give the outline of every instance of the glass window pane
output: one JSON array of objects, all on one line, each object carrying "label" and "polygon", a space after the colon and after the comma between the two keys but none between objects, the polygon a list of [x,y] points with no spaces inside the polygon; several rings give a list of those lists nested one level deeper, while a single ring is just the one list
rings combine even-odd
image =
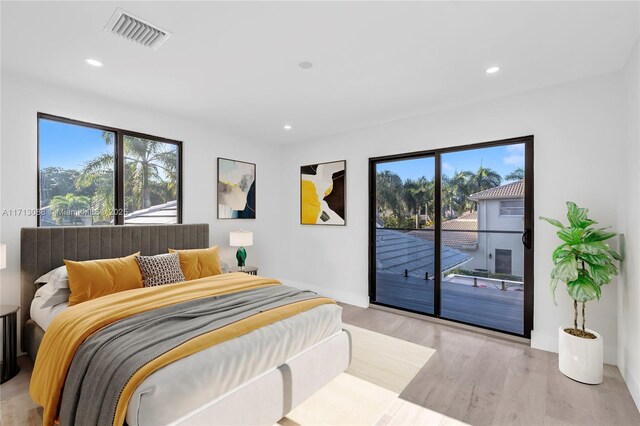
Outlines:
[{"label": "glass window pane", "polygon": [[124,169],[125,224],[164,224],[177,223],[178,201],[178,146],[179,145],[124,135]]},{"label": "glass window pane", "polygon": [[387,305],[429,314],[434,314],[434,299],[435,250],[433,222],[435,211],[434,187],[435,165],[434,157],[424,157],[376,163],[376,283],[376,302]]},{"label": "glass window pane", "polygon": [[441,195],[442,211],[442,230],[512,231],[522,231],[524,227],[524,143],[466,150],[442,154],[442,191]]},{"label": "glass window pane", "polygon": [[39,177],[40,189],[39,198],[41,211],[40,226],[80,226],[113,224],[114,196],[114,149],[115,137],[114,133],[84,126],[41,118],[39,122]]},{"label": "glass window pane", "polygon": [[[442,193],[441,300],[440,317],[517,334],[524,334],[524,247],[521,240],[524,227],[524,144],[515,144],[451,152],[442,155]],[[455,258],[449,255],[454,250],[465,256]]]},{"label": "glass window pane", "polygon": [[[443,264],[441,286],[441,317],[516,334],[524,334],[524,249],[520,233],[443,231],[442,252]],[[467,256],[462,262],[448,262],[447,252],[451,250],[458,250]],[[474,245],[465,245],[473,239]]]}]

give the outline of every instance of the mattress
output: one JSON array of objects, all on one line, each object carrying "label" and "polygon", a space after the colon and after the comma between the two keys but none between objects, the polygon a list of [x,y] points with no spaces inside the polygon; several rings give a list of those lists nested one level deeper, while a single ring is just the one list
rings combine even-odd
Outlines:
[{"label": "mattress", "polygon": [[[156,371],[144,380],[136,390],[129,402],[126,418],[127,425],[135,426],[167,424],[192,412],[208,402],[229,392],[251,379],[281,365],[294,356],[341,331],[341,309],[338,305],[326,304],[312,309],[184,358]],[[31,307],[31,318],[45,330],[56,316],[66,308],[66,304],[58,305],[51,308],[41,308],[42,302],[35,298]]]}]

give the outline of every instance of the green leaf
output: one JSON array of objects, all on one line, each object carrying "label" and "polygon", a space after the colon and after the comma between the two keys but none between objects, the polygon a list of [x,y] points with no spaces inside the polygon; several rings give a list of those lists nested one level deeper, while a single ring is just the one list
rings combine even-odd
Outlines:
[{"label": "green leaf", "polygon": [[568,210],[567,217],[572,227],[577,228],[585,228],[598,222],[588,219],[588,209],[578,207],[575,203],[571,202],[566,202]]},{"label": "green leaf", "polygon": [[562,259],[567,256],[572,255],[573,255],[573,251],[569,245],[568,244],[564,244],[556,248],[552,254],[552,259],[555,265],[559,260]]},{"label": "green leaf", "polygon": [[558,237],[567,243],[573,245],[582,243],[582,237],[584,230],[580,228],[565,228],[558,231],[557,232]]},{"label": "green leaf", "polygon": [[579,253],[578,256],[578,260],[583,261],[589,264],[589,266],[597,265],[604,266],[610,263],[610,259],[608,254],[597,254]]},{"label": "green leaf", "polygon": [[608,255],[610,248],[606,243],[600,242],[593,242],[595,243],[583,244],[578,244],[573,246],[573,248],[578,254],[583,253],[597,255],[601,254]]},{"label": "green leaf", "polygon": [[590,275],[594,283],[599,286],[609,284],[612,278],[611,273],[612,272],[608,266],[592,265],[590,268]]},{"label": "green leaf", "polygon": [[607,240],[618,235],[614,232],[604,232],[605,228],[599,229],[590,229],[586,230],[582,240],[586,243],[598,242]]},{"label": "green leaf", "polygon": [[561,280],[565,282],[573,281],[577,279],[579,275],[578,270],[578,265],[575,257],[571,256],[563,258],[556,264],[552,270],[551,275],[553,279],[557,279]]},{"label": "green leaf", "polygon": [[621,262],[624,260],[622,256],[622,255],[611,249],[609,249],[608,253],[616,260],[620,262]]},{"label": "green leaf", "polygon": [[567,283],[567,290],[570,297],[580,303],[584,303],[595,299],[599,299],[601,294],[600,286],[596,285],[586,271],[581,270],[578,279]]},{"label": "green leaf", "polygon": [[540,215],[539,219],[543,220],[551,224],[552,225],[562,229],[564,226],[560,221],[553,219],[541,216]]}]

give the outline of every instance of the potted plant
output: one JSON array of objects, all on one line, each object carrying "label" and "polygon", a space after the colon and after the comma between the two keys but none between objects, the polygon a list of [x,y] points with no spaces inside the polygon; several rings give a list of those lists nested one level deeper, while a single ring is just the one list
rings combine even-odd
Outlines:
[{"label": "potted plant", "polygon": [[[559,282],[565,282],[569,296],[573,299],[574,315],[573,327],[559,327],[559,368],[562,373],[576,381],[592,384],[602,383],[603,373],[603,338],[596,332],[585,327],[585,313],[586,303],[595,299],[600,299],[602,286],[610,283],[613,275],[617,275],[619,271],[614,261],[622,261],[622,257],[605,242],[618,234],[609,231],[605,228],[595,228],[596,221],[588,218],[588,209],[578,207],[574,202],[567,202],[567,218],[570,225],[565,227],[560,221],[544,217],[539,218],[558,228],[557,235],[563,241],[554,251],[552,255],[554,266],[551,273],[551,288],[555,302],[555,290]],[[578,304],[581,304],[582,326],[578,327]]]}]

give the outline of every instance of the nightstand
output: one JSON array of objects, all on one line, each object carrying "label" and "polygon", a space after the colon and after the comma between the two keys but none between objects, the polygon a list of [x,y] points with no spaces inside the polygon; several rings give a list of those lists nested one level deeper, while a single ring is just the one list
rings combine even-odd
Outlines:
[{"label": "nightstand", "polygon": [[20,307],[9,305],[0,305],[0,317],[3,322],[3,359],[1,371],[0,383],[4,383],[17,375],[19,371],[19,368],[17,364],[17,313]]},{"label": "nightstand", "polygon": [[246,266],[241,270],[237,267],[235,267],[231,268],[231,272],[242,272],[246,273],[250,275],[257,275],[258,271],[258,267],[250,266]]}]

